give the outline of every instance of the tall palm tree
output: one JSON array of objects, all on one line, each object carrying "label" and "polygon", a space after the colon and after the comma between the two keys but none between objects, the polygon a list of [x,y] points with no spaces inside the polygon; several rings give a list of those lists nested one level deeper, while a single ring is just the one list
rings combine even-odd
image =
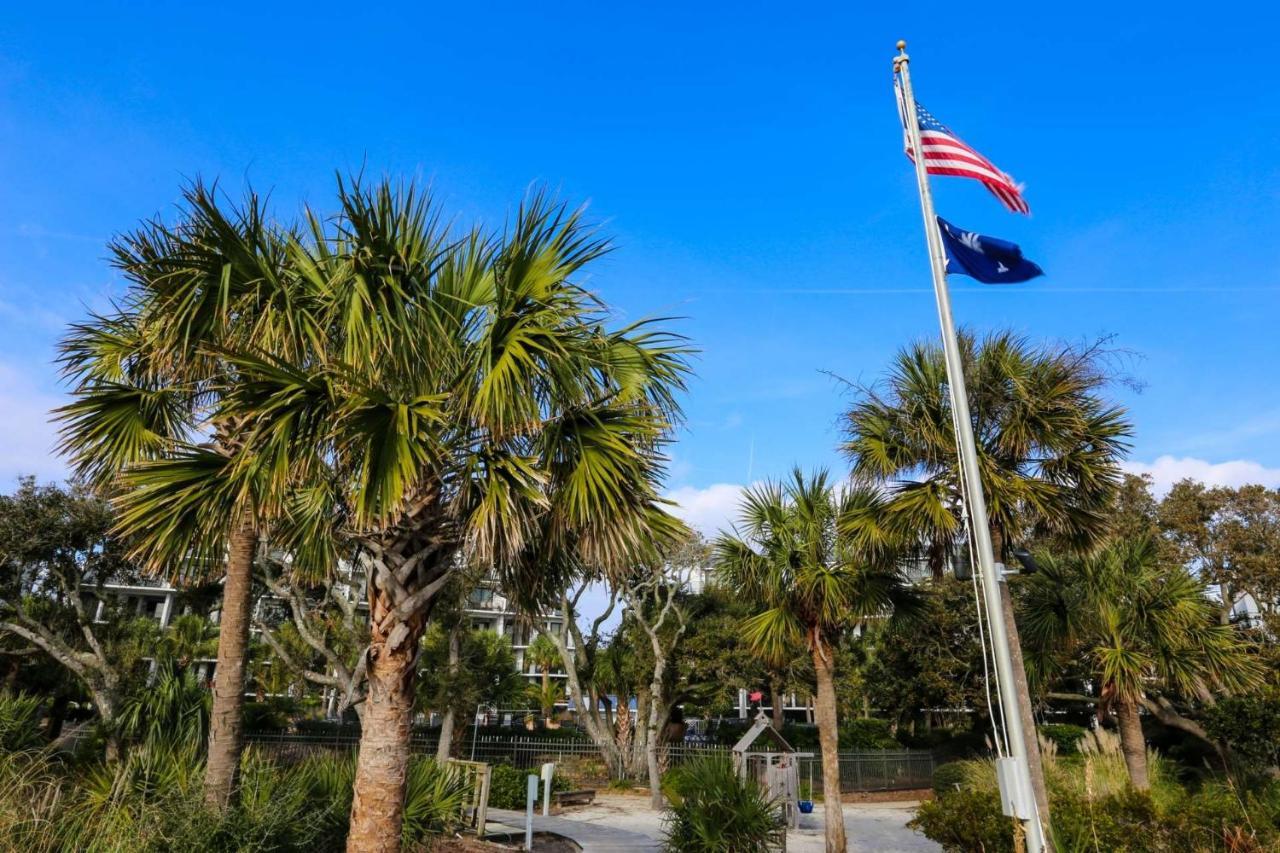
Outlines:
[{"label": "tall palm tree", "polygon": [[808,476],[796,470],[786,482],[772,482],[747,490],[741,504],[739,528],[734,533],[721,535],[714,544],[714,561],[720,582],[734,589],[757,610],[743,625],[750,644],[766,662],[781,666],[799,644],[808,650],[816,673],[816,713],[822,757],[827,853],[847,849],[840,797],[837,704],[835,686],[835,653],[841,637],[869,618],[900,612],[912,605],[912,598],[889,547],[872,547],[840,533],[840,520],[852,512],[863,512],[880,500],[873,491],[857,488],[836,492],[824,470]]},{"label": "tall palm tree", "polygon": [[604,304],[575,281],[608,247],[585,228],[580,216],[537,196],[521,207],[509,232],[494,239],[477,231],[456,235],[443,226],[428,201],[411,187],[339,184],[340,213],[330,220],[311,215],[309,235],[290,244],[288,296],[278,307],[294,336],[292,346],[264,350],[246,342],[223,349],[232,381],[219,409],[245,427],[235,470],[260,487],[258,508],[284,549],[353,547],[368,570],[370,641],[365,656],[368,684],[348,843],[351,851],[397,850],[399,841],[419,640],[443,587],[462,567],[491,565],[512,595],[535,605],[583,565],[618,571],[653,540],[675,535],[680,525],[662,510],[656,488],[665,464],[661,450],[679,410],[676,400],[687,370],[684,342],[646,321],[616,328]]},{"label": "tall palm tree", "polygon": [[550,726],[556,693],[552,688],[550,677],[551,670],[561,662],[558,648],[547,634],[540,633],[525,651],[524,656],[527,663],[537,667],[541,674],[541,689],[538,695],[543,711],[545,725]]},{"label": "tall palm tree", "polygon": [[[1051,537],[1071,547],[1086,549],[1108,532],[1107,510],[1122,478],[1119,463],[1132,430],[1123,409],[1106,402],[1107,354],[1102,347],[1037,346],[1010,332],[998,332],[979,340],[969,332],[960,333],[960,347],[980,473],[988,510],[987,523],[998,562],[1015,543],[1035,537]],[[845,416],[847,439],[843,447],[852,460],[855,479],[892,485],[884,505],[847,518],[849,534],[873,539],[889,535],[911,542],[938,578],[963,537],[961,481],[944,356],[939,345],[921,342],[900,351],[881,385],[864,389]],[[1050,813],[1011,598],[1001,583],[1003,616],[1010,641],[1032,778],[1041,815]]]},{"label": "tall palm tree", "polygon": [[205,800],[214,807],[225,807],[232,796],[242,746],[241,727],[253,562],[260,543],[256,499],[248,481],[232,468],[232,461],[242,450],[242,421],[221,406],[234,370],[222,355],[223,348],[248,344],[273,352],[292,339],[277,322],[304,323],[299,306],[282,304],[289,235],[268,221],[261,198],[249,192],[242,206],[220,205],[213,188],[198,182],[187,189],[176,224],[152,221],[110,243],[113,261],[129,285],[116,311],[73,326],[60,347],[64,372],[75,384],[73,402],[59,410],[63,448],[81,474],[112,494],[121,510],[119,532],[134,544],[134,555],[147,570],[190,582],[202,576],[225,577],[205,781]]},{"label": "tall palm tree", "polygon": [[1159,703],[1178,696],[1198,702],[1211,701],[1216,693],[1250,688],[1261,681],[1261,671],[1232,627],[1219,624],[1216,610],[1203,585],[1181,565],[1163,559],[1154,540],[1143,537],[1133,540],[1114,540],[1091,555],[1060,558],[1044,554],[1039,561],[1042,570],[1028,579],[1022,607],[1023,630],[1040,672],[1046,679],[1081,657],[1100,683],[1099,700],[1102,712],[1114,712],[1131,783],[1140,790],[1148,789],[1146,750],[1139,711],[1143,706],[1159,713]]}]

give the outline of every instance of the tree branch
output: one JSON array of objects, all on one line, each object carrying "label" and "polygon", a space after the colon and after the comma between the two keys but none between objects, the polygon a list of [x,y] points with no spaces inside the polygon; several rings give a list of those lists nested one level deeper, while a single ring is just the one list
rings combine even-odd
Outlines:
[{"label": "tree branch", "polygon": [[25,624],[9,621],[0,622],[0,631],[5,631],[27,640],[73,672],[86,682],[91,678],[92,670],[98,670],[97,666],[89,666],[81,659],[80,654],[47,631],[37,623],[30,623],[23,615],[17,615]]},{"label": "tree branch", "polygon": [[338,678],[313,671],[299,665],[293,657],[282,645],[264,622],[258,619],[257,624],[263,639],[276,655],[290,668],[302,674],[305,679],[319,685],[334,687],[343,687]]}]

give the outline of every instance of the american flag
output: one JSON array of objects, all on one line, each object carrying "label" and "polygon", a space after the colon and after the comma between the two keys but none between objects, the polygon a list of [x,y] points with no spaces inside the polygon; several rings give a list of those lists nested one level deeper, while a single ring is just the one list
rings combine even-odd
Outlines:
[{"label": "american flag", "polygon": [[[1029,214],[1029,207],[1021,193],[1021,187],[1009,176],[964,142],[917,102],[915,108],[925,160],[927,174],[967,177],[978,180],[1012,212]],[[905,107],[900,85],[895,84],[900,114],[906,129]],[[904,132],[905,154],[914,161],[914,156],[908,135]]]}]

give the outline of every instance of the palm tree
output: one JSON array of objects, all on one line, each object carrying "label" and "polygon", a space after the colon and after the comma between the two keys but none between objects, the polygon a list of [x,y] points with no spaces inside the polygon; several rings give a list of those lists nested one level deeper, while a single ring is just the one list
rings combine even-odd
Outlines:
[{"label": "palm tree", "polygon": [[714,561],[720,582],[734,589],[757,610],[743,625],[750,646],[769,664],[780,665],[787,662],[791,650],[801,643],[813,660],[817,688],[816,713],[822,757],[827,853],[847,849],[840,797],[837,704],[835,686],[835,653],[842,636],[869,618],[887,615],[912,606],[912,597],[888,547],[871,547],[839,532],[841,519],[853,512],[862,512],[880,500],[873,491],[857,488],[837,492],[823,470],[807,477],[797,469],[787,482],[772,482],[747,490],[741,506],[740,527],[734,534],[722,534],[714,544]]},{"label": "palm tree", "polygon": [[172,660],[180,673],[186,671],[194,661],[216,653],[219,630],[200,615],[187,613],[176,617],[171,622],[161,638],[160,645],[163,654]]},{"label": "palm tree", "polygon": [[616,768],[613,761],[606,760],[610,765],[610,773],[616,772],[621,779],[635,773],[639,759],[633,748],[633,721],[630,707],[635,680],[635,653],[633,647],[623,641],[616,633],[605,646],[596,653],[593,666],[589,673],[591,702],[597,697],[606,703],[606,709],[612,702],[613,724],[613,740],[617,750]]},{"label": "palm tree", "polygon": [[370,641],[364,657],[369,681],[347,848],[362,851],[398,850],[419,640],[443,587],[463,567],[491,566],[519,603],[538,604],[584,565],[614,572],[631,563],[634,554],[678,532],[679,524],[661,509],[656,487],[666,462],[660,450],[680,409],[675,401],[687,371],[684,343],[646,321],[615,329],[605,305],[574,281],[608,246],[585,229],[580,216],[537,196],[521,207],[509,232],[496,239],[480,233],[450,234],[421,193],[385,183],[371,190],[339,183],[340,214],[328,220],[311,214],[309,236],[291,242],[287,296],[276,306],[293,342],[264,351],[246,342],[223,349],[231,379],[220,410],[244,426],[235,470],[259,486],[257,508],[282,549],[334,552],[339,543],[360,553],[368,574]]},{"label": "palm tree", "polygon": [[[1262,673],[1233,628],[1219,624],[1216,609],[1201,583],[1181,565],[1161,559],[1157,543],[1149,537],[1114,541],[1090,555],[1060,558],[1044,554],[1039,560],[1041,571],[1027,579],[1022,609],[1023,629],[1039,673],[1047,679],[1072,661],[1082,659],[1100,683],[1099,704],[1103,713],[1114,712],[1130,780],[1140,791],[1148,788],[1146,753],[1139,710],[1145,708],[1167,720],[1171,698],[1184,697],[1197,702],[1211,702],[1216,693],[1244,690],[1260,682]],[[1204,731],[1190,730],[1207,741]]]},{"label": "palm tree", "polygon": [[527,663],[538,668],[541,674],[541,689],[538,694],[543,711],[544,725],[550,728],[552,714],[557,691],[552,688],[550,678],[551,669],[561,662],[558,648],[547,634],[540,633],[526,649],[524,655]]},{"label": "palm tree", "polygon": [[[981,340],[964,331],[959,340],[982,483],[988,510],[987,523],[998,562],[1015,542],[1048,536],[1070,547],[1087,549],[1108,531],[1107,510],[1122,478],[1119,464],[1132,429],[1122,408],[1109,404],[1101,394],[1108,381],[1103,347],[1036,346],[1010,332],[995,333]],[[856,480],[892,484],[883,505],[847,518],[849,534],[874,540],[889,535],[912,543],[938,579],[963,538],[961,482],[944,356],[939,345],[920,342],[899,352],[882,386],[861,389],[860,397],[846,414],[846,444]],[[1030,769],[1041,815],[1050,813],[1011,600],[1005,591],[1001,602],[1014,665]]]},{"label": "palm tree", "polygon": [[242,450],[242,423],[220,405],[232,377],[222,349],[248,343],[270,352],[289,340],[276,321],[300,322],[297,305],[282,306],[289,235],[268,223],[260,197],[250,193],[241,207],[221,208],[212,189],[198,182],[184,191],[184,204],[176,225],[152,221],[110,243],[113,261],[129,285],[116,311],[73,326],[60,347],[64,372],[75,384],[73,402],[60,410],[62,446],[79,473],[113,496],[121,511],[118,532],[135,544],[133,555],[148,571],[191,582],[202,576],[225,576],[205,781],[205,798],[212,807],[225,808],[233,792],[242,744],[241,729],[253,562],[258,549],[260,528],[253,489],[231,462]]}]

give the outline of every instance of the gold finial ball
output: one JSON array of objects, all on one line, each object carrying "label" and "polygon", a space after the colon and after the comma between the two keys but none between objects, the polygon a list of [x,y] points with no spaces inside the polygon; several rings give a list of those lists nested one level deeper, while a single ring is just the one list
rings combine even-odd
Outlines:
[{"label": "gold finial ball", "polygon": [[901,51],[906,49],[906,44],[905,40],[899,40],[896,45],[897,49]]}]

